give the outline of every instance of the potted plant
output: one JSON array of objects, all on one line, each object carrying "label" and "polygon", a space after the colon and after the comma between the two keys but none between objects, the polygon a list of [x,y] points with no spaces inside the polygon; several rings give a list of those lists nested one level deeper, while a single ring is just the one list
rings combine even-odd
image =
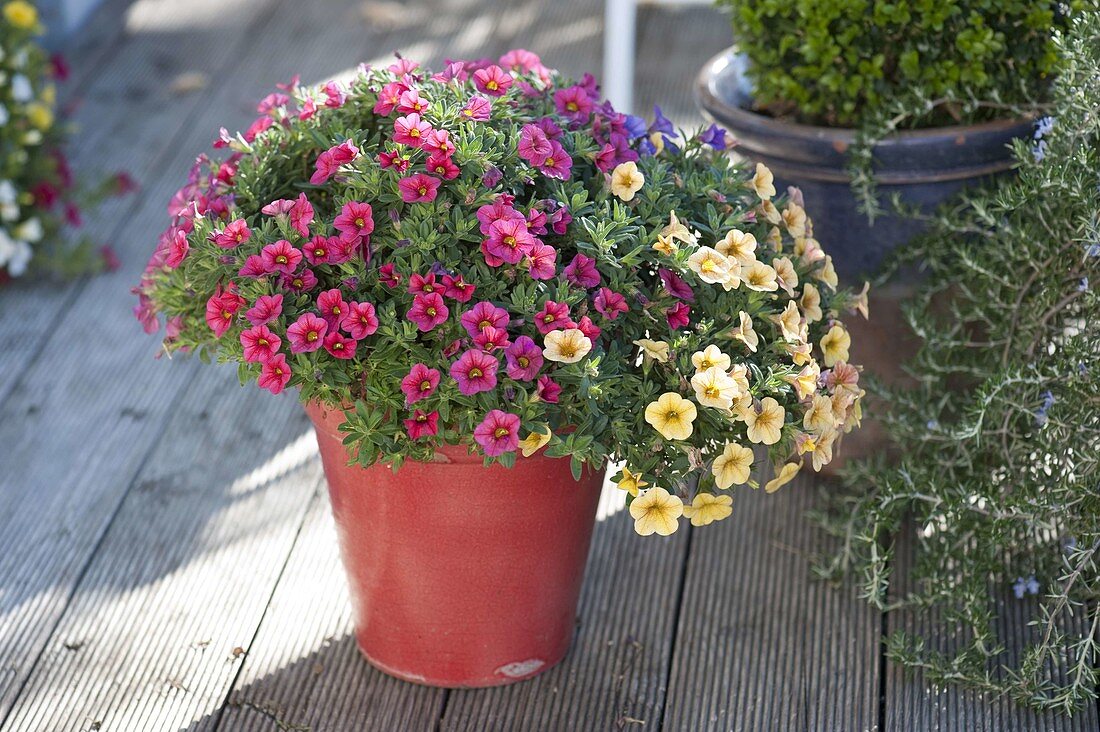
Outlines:
[{"label": "potted plant", "polygon": [[393,675],[421,683],[461,687],[509,683],[540,673],[559,661],[568,649],[604,466],[612,459],[626,464],[616,474],[639,533],[668,535],[685,519],[699,526],[728,516],[732,487],[749,484],[755,447],[766,447],[780,468],[765,489],[778,490],[807,460],[819,468],[860,417],[859,368],[846,363],[849,340],[839,310],[862,308],[863,299],[837,290],[833,262],[806,234],[804,210],[729,160],[717,127],[682,140],[662,116],[649,125],[600,103],[592,77],[574,83],[545,68],[533,53],[516,50],[492,62],[455,62],[435,74],[406,59],[318,88],[289,83],[260,102],[258,118],[244,134],[219,136],[220,160],[200,157],[171,206],[172,215],[138,287],[137,314],[151,332],[166,320],[165,350],[236,364],[241,378],[275,394],[295,389],[315,425],[352,594],[359,647],[371,662]]},{"label": "potted plant", "polygon": [[1051,36],[1082,3],[1036,3],[1025,0],[946,1],[937,3],[869,0],[834,4],[736,0],[717,0],[731,14],[735,46],[712,59],[700,73],[696,91],[703,110],[731,130],[740,143],[739,152],[770,167],[783,184],[797,184],[816,205],[816,231],[839,259],[842,278],[866,274],[877,268],[887,253],[919,231],[920,223],[881,206],[887,197],[897,197],[903,205],[928,209],[948,199],[964,185],[1013,167],[1009,142],[1030,135],[1034,113],[1043,109],[1056,59]]},{"label": "potted plant", "polygon": [[90,191],[76,185],[63,151],[64,126],[56,122],[56,83],[67,77],[67,68],[60,56],[49,57],[34,40],[43,30],[35,6],[25,0],[9,0],[0,4],[0,183],[0,284],[31,270],[71,275],[116,265],[115,255],[107,246],[95,252],[89,241],[71,242],[66,231],[81,225],[81,208],[96,203],[106,195],[125,192],[131,183],[123,173],[110,178]]}]

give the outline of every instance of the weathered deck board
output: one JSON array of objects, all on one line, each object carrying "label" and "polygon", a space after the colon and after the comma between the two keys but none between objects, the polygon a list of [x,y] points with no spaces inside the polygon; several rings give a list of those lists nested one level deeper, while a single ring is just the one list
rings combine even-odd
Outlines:
[{"label": "weathered deck board", "polygon": [[809,556],[824,549],[819,534],[803,520],[814,496],[813,478],[801,477],[772,496],[748,489],[737,491],[730,520],[694,531],[663,730],[872,730],[877,726],[881,615],[859,599],[853,587],[834,588],[810,578]]},{"label": "weathered deck board", "polygon": [[315,442],[307,420],[292,398],[274,399],[256,389],[241,390],[230,368],[210,369],[197,380],[146,463],[86,571],[8,719],[6,730],[85,730],[96,722],[105,730],[176,729],[219,708],[243,660],[233,649],[248,647],[308,505],[322,480]]},{"label": "weathered deck board", "polygon": [[326,490],[313,503],[295,547],[244,663],[244,668],[223,714],[199,721],[188,732],[218,728],[230,732],[269,732],[275,717],[293,728],[307,728],[315,732],[335,732],[339,730],[383,730],[397,725],[410,732],[427,732],[437,725],[446,692],[399,681],[374,669],[362,659],[355,643],[345,576],[339,557]]},{"label": "weathered deck board", "polygon": [[[937,688],[916,674],[890,663],[885,681],[885,730],[907,728],[948,732],[999,732],[1006,730],[1025,732],[1047,732],[1051,730],[1070,732],[1094,732],[1100,728],[1097,705],[1090,705],[1071,718],[1055,712],[1037,713],[1018,705],[1006,698],[992,698],[976,691],[957,687]],[[1036,605],[1033,599],[1016,600],[1008,587],[1001,593],[998,636],[1009,650],[1018,649],[1021,639],[1031,634],[1027,622]],[[894,561],[896,566],[891,594],[901,598],[911,585],[909,567],[913,567],[916,542],[910,535],[898,540]],[[937,637],[939,628],[934,617],[906,611],[888,613],[887,624],[890,633],[902,630],[912,633],[927,633],[932,639]],[[1090,621],[1081,608],[1074,622],[1080,625]],[[950,638],[940,638],[942,648],[951,648]]]}]

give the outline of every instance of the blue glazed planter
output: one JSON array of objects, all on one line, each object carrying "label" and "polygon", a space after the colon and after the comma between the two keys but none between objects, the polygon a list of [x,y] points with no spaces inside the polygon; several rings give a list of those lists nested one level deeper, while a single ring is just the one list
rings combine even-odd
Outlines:
[{"label": "blue glazed planter", "polygon": [[[708,117],[730,130],[739,143],[735,151],[751,161],[764,163],[774,172],[777,190],[793,184],[804,191],[808,212],[813,220],[815,236],[833,257],[840,276],[850,283],[873,272],[891,250],[911,239],[920,229],[920,223],[891,214],[877,217],[872,226],[858,209],[847,172],[847,151],[855,144],[856,130],[789,123],[751,111],[751,85],[745,74],[745,59],[730,48],[711,59],[700,72],[696,86],[697,102]],[[1012,169],[1014,162],[1009,145],[1014,138],[1029,136],[1033,122],[1016,119],[976,124],[903,131],[880,142],[874,149],[874,164],[879,194],[887,211],[891,195],[897,193],[905,204],[931,210],[964,187]]]}]

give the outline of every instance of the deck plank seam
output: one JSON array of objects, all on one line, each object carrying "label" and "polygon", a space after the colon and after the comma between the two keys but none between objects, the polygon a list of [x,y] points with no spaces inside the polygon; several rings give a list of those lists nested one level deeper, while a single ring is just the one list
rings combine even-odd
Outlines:
[{"label": "deck plank seam", "polygon": [[668,656],[664,671],[663,692],[658,702],[657,715],[658,724],[657,728],[658,732],[665,728],[666,720],[668,692],[671,684],[673,668],[676,658],[677,648],[681,630],[681,613],[686,592],[688,571],[692,550],[692,542],[694,535],[694,528],[690,524],[685,528],[686,534],[685,545],[677,584],[671,625],[672,633],[668,650]]}]

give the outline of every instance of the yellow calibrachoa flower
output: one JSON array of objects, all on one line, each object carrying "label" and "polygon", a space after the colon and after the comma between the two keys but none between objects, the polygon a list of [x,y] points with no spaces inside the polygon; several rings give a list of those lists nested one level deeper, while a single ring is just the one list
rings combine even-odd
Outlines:
[{"label": "yellow calibrachoa flower", "polygon": [[821,468],[831,462],[833,458],[833,449],[837,436],[837,431],[830,431],[821,435],[814,441],[814,445],[812,451],[812,465],[815,472],[819,472]]},{"label": "yellow calibrachoa flower", "polygon": [[822,319],[823,315],[820,305],[821,299],[819,290],[812,283],[806,283],[803,288],[803,292],[799,302],[805,317],[808,323],[816,322]]},{"label": "yellow calibrachoa flower", "polygon": [[712,473],[719,489],[726,490],[733,486],[746,483],[750,478],[754,456],[753,451],[749,448],[733,443],[727,443],[722,454],[718,455],[712,463]]},{"label": "yellow calibrachoa flower", "polygon": [[697,410],[695,404],[674,392],[666,392],[645,408],[645,420],[658,431],[666,440],[686,440],[693,432],[693,423],[697,416]]},{"label": "yellow calibrachoa flower", "polygon": [[44,86],[39,96],[41,102],[52,108],[56,103],[56,86],[52,83]]},{"label": "yellow calibrachoa flower", "polygon": [[706,493],[697,493],[691,505],[683,506],[683,515],[690,519],[691,526],[705,526],[728,517],[732,512],[732,497],[728,495],[717,495]]},{"label": "yellow calibrachoa flower", "polygon": [[772,267],[775,269],[779,286],[787,292],[790,297],[794,298],[794,290],[799,284],[798,276],[793,264],[789,258],[785,257],[780,257],[773,260]]},{"label": "yellow calibrachoa flower", "polygon": [[849,357],[850,337],[846,330],[841,325],[833,325],[819,343],[824,357],[825,366],[830,367],[840,361],[847,361]]},{"label": "yellow calibrachoa flower", "polygon": [[803,419],[803,427],[809,431],[820,434],[835,429],[836,421],[834,417],[832,397],[822,394],[815,394],[811,404],[805,413]]},{"label": "yellow calibrachoa flower", "polygon": [[731,229],[722,240],[716,243],[715,248],[725,256],[737,260],[744,267],[748,267],[756,260],[755,253],[757,242],[754,235],[735,229]]},{"label": "yellow calibrachoa flower", "polygon": [[816,447],[816,442],[814,436],[808,433],[800,432],[795,435],[795,446],[797,455],[801,456],[809,452],[813,452]]},{"label": "yellow calibrachoa flower", "polygon": [[804,332],[805,328],[801,314],[793,300],[787,302],[787,306],[779,316],[772,316],[772,321],[779,325],[782,336],[785,340],[793,342],[800,342],[805,340]]},{"label": "yellow calibrachoa flower", "polygon": [[772,197],[776,195],[776,189],[774,186],[774,177],[770,169],[761,163],[757,163],[754,175],[749,184],[751,188],[763,201],[767,201]]},{"label": "yellow calibrachoa flower", "polygon": [[592,341],[579,329],[572,328],[564,330],[553,330],[545,335],[543,354],[547,360],[563,363],[574,363],[580,360],[592,350]]},{"label": "yellow calibrachoa flower", "polygon": [[698,372],[691,378],[690,382],[695,392],[697,401],[703,406],[724,410],[729,410],[732,406],[734,400],[741,395],[736,381],[723,370],[717,367],[711,367],[703,371]]},{"label": "yellow calibrachoa flower", "polygon": [[523,457],[529,457],[539,450],[549,442],[552,434],[548,428],[544,433],[533,432],[518,443]]},{"label": "yellow calibrachoa flower", "polygon": [[639,347],[644,356],[660,363],[666,363],[669,359],[670,355],[669,344],[663,341],[655,341],[648,339],[639,339],[632,342]]},{"label": "yellow calibrachoa flower", "polygon": [[639,171],[635,162],[631,161],[619,164],[611,173],[611,192],[625,202],[633,199],[638,190],[642,188],[645,180],[643,174]]},{"label": "yellow calibrachoa flower", "polygon": [[28,119],[33,126],[40,130],[45,131],[52,127],[54,120],[53,112],[45,104],[39,103],[31,103],[26,106],[26,114]]},{"label": "yellow calibrachoa flower", "polygon": [[778,224],[782,222],[782,215],[774,204],[769,200],[765,200],[760,205],[760,210],[764,217],[769,223]]},{"label": "yellow calibrachoa flower", "polygon": [[665,238],[664,236],[658,235],[657,243],[653,245],[653,249],[667,256],[673,256],[678,249],[673,240]]},{"label": "yellow calibrachoa flower", "polygon": [[697,238],[689,229],[678,220],[674,210],[670,212],[670,223],[659,232],[659,236],[667,239],[671,241],[678,240],[686,244],[693,246],[697,244]]},{"label": "yellow calibrachoa flower", "polygon": [[756,353],[759,343],[759,337],[754,330],[751,318],[746,312],[740,310],[739,315],[739,325],[733,335],[733,339],[742,341],[747,346],[751,352]]},{"label": "yellow calibrachoa flower", "polygon": [[782,429],[785,418],[785,410],[773,397],[766,397],[760,402],[758,407],[746,410],[743,418],[747,425],[747,436],[751,442],[767,445],[775,444],[781,439]]},{"label": "yellow calibrachoa flower", "polygon": [[865,320],[869,319],[869,305],[868,301],[869,283],[865,281],[864,285],[860,293],[853,298],[852,305],[853,309],[861,314]]},{"label": "yellow calibrachoa flower", "polygon": [[661,536],[669,536],[678,529],[678,520],[683,514],[683,504],[680,498],[671,494],[661,487],[653,487],[631,502],[629,509],[631,515],[635,520],[635,530],[639,535],[648,536],[655,533]]},{"label": "yellow calibrachoa flower", "polygon": [[776,271],[770,266],[757,260],[743,270],[741,276],[745,286],[753,290],[770,292],[778,290],[778,284],[776,280]]},{"label": "yellow calibrachoa flower", "polygon": [[707,346],[704,350],[693,353],[692,358],[692,364],[697,371],[704,371],[712,367],[716,367],[726,371],[730,370],[731,362],[730,357],[720,350],[717,346],[712,344]]},{"label": "yellow calibrachoa flower", "polygon": [[813,362],[811,344],[804,342],[785,342],[783,345],[785,351],[791,358],[794,364],[800,366]]},{"label": "yellow calibrachoa flower", "polygon": [[724,255],[712,248],[704,246],[696,250],[689,258],[687,262],[689,268],[699,276],[702,281],[711,284],[721,284],[730,279],[730,263]]},{"label": "yellow calibrachoa flower", "polygon": [[622,469],[622,477],[617,484],[618,488],[628,492],[633,496],[637,496],[640,488],[650,485],[649,483],[642,480],[643,473],[632,473],[625,465]]},{"label": "yellow calibrachoa flower", "polygon": [[781,469],[777,476],[765,485],[765,493],[774,493],[780,488],[794,479],[801,467],[801,463],[787,463]]},{"label": "yellow calibrachoa flower", "polygon": [[748,367],[744,364],[736,364],[729,371],[729,375],[737,385],[740,392],[746,395],[749,391],[748,372]]},{"label": "yellow calibrachoa flower", "polygon": [[803,237],[795,240],[794,253],[797,256],[806,264],[810,264],[824,258],[825,255],[818,241],[812,237]]},{"label": "yellow calibrachoa flower", "polygon": [[3,6],[3,14],[6,20],[14,27],[25,30],[30,29],[36,26],[38,21],[38,16],[37,11],[33,4],[24,0],[12,0]]},{"label": "yellow calibrachoa flower", "polygon": [[824,255],[825,265],[818,271],[816,276],[818,280],[828,285],[835,291],[838,285],[838,279],[832,259],[830,255]]},{"label": "yellow calibrachoa flower", "polygon": [[816,393],[820,374],[820,369],[816,362],[811,361],[810,363],[804,366],[798,374],[788,375],[784,379],[793,386],[800,401]]},{"label": "yellow calibrachoa flower", "polygon": [[806,232],[807,218],[805,211],[802,207],[790,201],[782,214],[782,218],[789,233],[796,239],[805,237]]}]

